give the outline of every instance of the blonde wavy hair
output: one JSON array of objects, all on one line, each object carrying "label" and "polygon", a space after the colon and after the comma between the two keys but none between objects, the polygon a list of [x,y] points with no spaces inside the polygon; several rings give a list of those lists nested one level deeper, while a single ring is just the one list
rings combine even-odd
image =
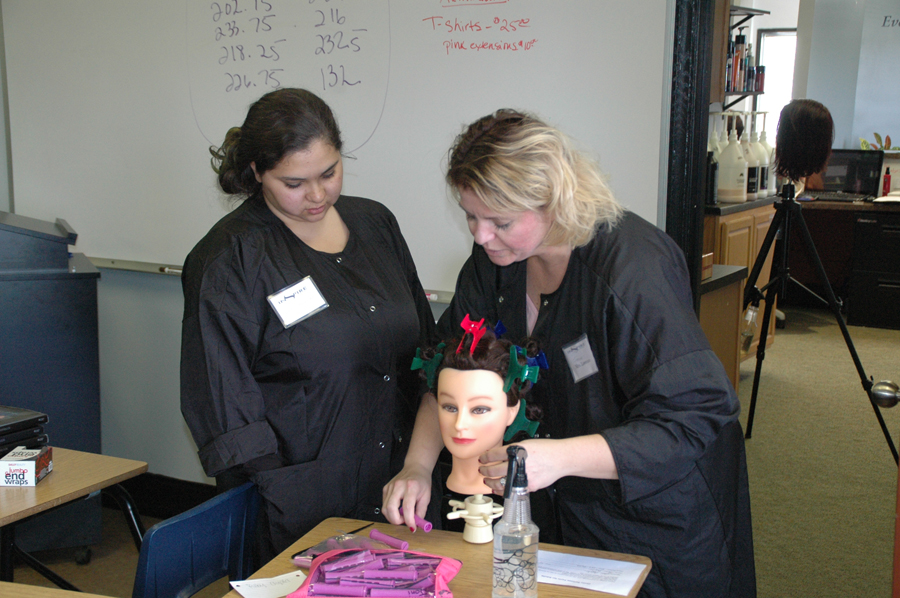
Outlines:
[{"label": "blonde wavy hair", "polygon": [[574,148],[570,139],[560,131],[529,114],[507,109],[501,109],[472,123],[456,139],[450,150],[446,180],[458,202],[460,190],[469,189],[492,211],[499,213],[534,211],[549,214],[552,223],[544,243],[550,245],[583,246],[591,240],[600,225],[614,226],[625,210],[614,197],[597,165],[585,155]]}]

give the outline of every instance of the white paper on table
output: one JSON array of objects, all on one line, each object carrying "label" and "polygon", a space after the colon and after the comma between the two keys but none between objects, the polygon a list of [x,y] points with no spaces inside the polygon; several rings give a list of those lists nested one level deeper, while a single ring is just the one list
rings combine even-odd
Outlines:
[{"label": "white paper on table", "polygon": [[646,566],[642,564],[539,550],[537,580],[541,583],[569,586],[627,596],[637,581]]},{"label": "white paper on table", "polygon": [[300,587],[307,576],[301,571],[296,571],[271,578],[259,579],[250,579],[242,581],[233,581],[229,584],[245,598],[283,598]]}]

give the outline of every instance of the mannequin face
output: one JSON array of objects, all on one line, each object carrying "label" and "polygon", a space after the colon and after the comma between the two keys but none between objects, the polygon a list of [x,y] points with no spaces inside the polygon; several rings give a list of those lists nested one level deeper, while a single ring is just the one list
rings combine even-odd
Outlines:
[{"label": "mannequin face", "polygon": [[467,371],[445,368],[439,374],[437,389],[440,428],[444,444],[454,457],[462,459],[476,458],[490,449],[500,445],[506,429],[515,419],[519,406],[507,407],[507,394],[503,390],[504,382],[498,374],[487,370],[475,370]]}]

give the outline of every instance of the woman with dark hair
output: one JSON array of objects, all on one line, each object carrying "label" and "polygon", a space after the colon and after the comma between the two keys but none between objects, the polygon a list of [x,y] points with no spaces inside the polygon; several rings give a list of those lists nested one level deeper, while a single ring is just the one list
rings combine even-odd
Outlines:
[{"label": "woman with dark hair", "polygon": [[[794,99],[782,109],[777,127],[775,157],[776,171],[778,175],[793,181],[797,181],[823,171],[831,154],[834,137],[834,124],[829,109],[822,104],[812,99]],[[801,193],[802,187],[795,192]]]},{"label": "woman with dark hair", "polygon": [[222,491],[252,479],[263,497],[260,527],[264,537],[261,558],[265,562],[330,515],[379,520],[382,485],[402,464],[419,394],[418,378],[408,368],[417,346],[432,336],[434,320],[409,251],[393,215],[383,205],[368,199],[342,195],[341,134],[329,107],[316,95],[301,89],[280,89],[264,96],[251,106],[242,127],[230,129],[221,148],[210,148],[221,189],[243,203],[217,223],[187,256],[182,277],[185,301],[181,371],[181,408],[198,448],[202,467]]},{"label": "woman with dark hair", "polygon": [[[533,513],[542,541],[649,556],[654,564],[639,595],[649,597],[752,597],[756,594],[747,473],[737,396],[697,321],[684,254],[664,232],[619,205],[596,166],[560,132],[531,114],[502,109],[469,125],[452,146],[446,179],[464,213],[476,245],[459,275],[454,299],[438,323],[438,333],[444,337],[467,312],[472,318],[503,322],[510,338],[535,337],[548,358],[549,369],[529,392],[529,398],[544,410],[538,436],[517,443],[527,450],[529,492],[547,488],[554,497],[559,536],[545,537],[546,520]],[[438,458],[431,441],[437,426],[436,408],[423,400],[403,471],[386,486],[384,510],[390,522],[410,524],[411,515],[424,512],[430,496],[428,473]],[[485,484],[498,492],[506,469],[506,452],[498,447],[481,456]]]}]

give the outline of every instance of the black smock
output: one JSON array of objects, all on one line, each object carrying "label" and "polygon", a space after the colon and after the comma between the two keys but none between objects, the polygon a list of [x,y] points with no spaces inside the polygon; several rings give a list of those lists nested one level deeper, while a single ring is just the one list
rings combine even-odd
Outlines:
[{"label": "black smock", "polygon": [[[434,320],[409,251],[393,215],[381,203],[342,195],[334,205],[350,232],[345,251],[333,254],[318,252],[305,245],[271,211],[260,196],[255,195],[217,223],[188,255],[183,271],[184,311],[181,374],[181,406],[207,476],[238,471],[256,482],[262,496],[275,555],[327,517],[336,516],[378,520],[384,487],[401,465],[419,401],[419,380],[409,367],[417,346],[433,333]],[[266,297],[296,283],[309,275],[330,306],[285,330]]]},{"label": "black smock", "polygon": [[[603,225],[589,245],[574,249],[559,290],[542,297],[532,336],[540,342],[551,366],[526,397],[542,406],[544,413],[538,437],[563,438],[601,433],[608,442],[616,463],[619,481],[564,476],[554,484],[562,540],[568,545],[644,555],[654,563],[640,596],[748,597],[756,595],[747,474],[737,397],[720,362],[711,350],[694,312],[684,254],[666,234],[628,211],[612,230]],[[437,324],[440,339],[457,333],[464,314],[493,323],[500,319],[508,330],[503,336],[515,342],[526,338],[526,261],[499,268],[477,244],[460,274],[453,302]],[[562,349],[586,335],[598,372],[576,383]]]}]

